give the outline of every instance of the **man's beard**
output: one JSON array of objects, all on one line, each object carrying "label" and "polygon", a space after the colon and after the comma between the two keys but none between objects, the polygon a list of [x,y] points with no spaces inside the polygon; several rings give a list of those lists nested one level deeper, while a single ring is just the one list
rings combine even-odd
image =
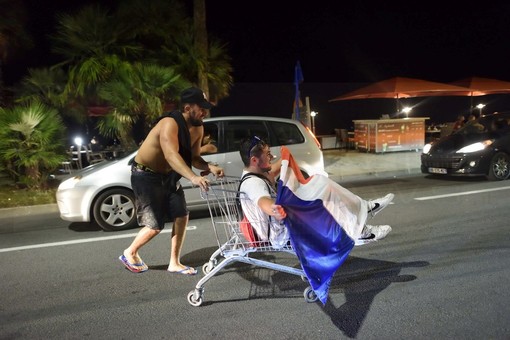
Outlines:
[{"label": "man's beard", "polygon": [[189,120],[192,126],[202,126],[203,124],[203,120],[201,119],[196,118],[197,114],[193,109],[190,113],[190,118]]},{"label": "man's beard", "polygon": [[259,161],[259,166],[262,171],[265,172],[269,172],[272,168],[270,164],[269,167],[264,167],[260,166],[260,162]]}]

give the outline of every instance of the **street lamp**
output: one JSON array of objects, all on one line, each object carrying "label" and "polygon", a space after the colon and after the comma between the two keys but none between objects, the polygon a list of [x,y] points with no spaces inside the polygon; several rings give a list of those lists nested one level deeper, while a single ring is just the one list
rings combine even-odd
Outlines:
[{"label": "street lamp", "polygon": [[315,136],[315,125],[314,120],[316,115],[318,115],[318,112],[312,111],[310,113],[312,120],[312,131]]},{"label": "street lamp", "polygon": [[406,114],[406,118],[408,118],[409,112],[411,112],[412,108],[410,107],[405,107],[401,110]]},{"label": "street lamp", "polygon": [[476,106],[479,110],[479,114],[481,118],[482,115],[482,110],[486,105],[481,103]]}]

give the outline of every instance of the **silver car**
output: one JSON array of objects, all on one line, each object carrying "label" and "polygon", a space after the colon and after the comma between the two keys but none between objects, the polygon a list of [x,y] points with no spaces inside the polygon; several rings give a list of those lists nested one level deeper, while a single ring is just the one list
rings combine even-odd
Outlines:
[{"label": "silver car", "polygon": [[[129,161],[137,154],[135,152],[121,159],[105,161],[91,165],[77,172],[60,184],[56,195],[60,216],[64,220],[74,222],[90,222],[95,221],[103,230],[112,231],[133,228],[137,226],[134,198],[130,181],[130,168]],[[241,140],[250,135],[256,135],[266,140],[271,146],[272,153],[279,159],[281,145],[286,145],[298,163],[305,177],[317,173],[324,173],[324,162],[319,143],[310,130],[301,123],[295,120],[281,118],[233,116],[204,119],[204,127],[205,133],[215,146],[214,153],[201,155],[207,161],[217,163],[224,168],[226,174],[230,176],[241,176],[243,166],[239,153],[239,145]],[[184,189],[188,208],[192,210],[203,209],[207,207],[206,202],[202,199],[198,188],[193,188],[190,182],[186,179],[181,179],[181,184]]]}]

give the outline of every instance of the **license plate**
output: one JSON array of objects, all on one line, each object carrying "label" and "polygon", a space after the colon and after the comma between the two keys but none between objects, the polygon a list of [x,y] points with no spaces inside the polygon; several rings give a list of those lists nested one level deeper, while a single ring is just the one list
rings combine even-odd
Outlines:
[{"label": "license plate", "polygon": [[428,169],[429,171],[429,173],[440,174],[447,174],[447,169],[443,168],[434,168],[432,167]]}]

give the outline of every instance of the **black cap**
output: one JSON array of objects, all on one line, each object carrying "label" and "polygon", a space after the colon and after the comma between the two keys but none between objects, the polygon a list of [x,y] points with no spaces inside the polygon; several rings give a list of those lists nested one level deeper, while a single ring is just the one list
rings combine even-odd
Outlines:
[{"label": "black cap", "polygon": [[207,99],[206,95],[201,89],[194,87],[192,87],[185,90],[181,93],[181,103],[198,104],[201,108],[206,109],[210,109],[214,106]]}]

